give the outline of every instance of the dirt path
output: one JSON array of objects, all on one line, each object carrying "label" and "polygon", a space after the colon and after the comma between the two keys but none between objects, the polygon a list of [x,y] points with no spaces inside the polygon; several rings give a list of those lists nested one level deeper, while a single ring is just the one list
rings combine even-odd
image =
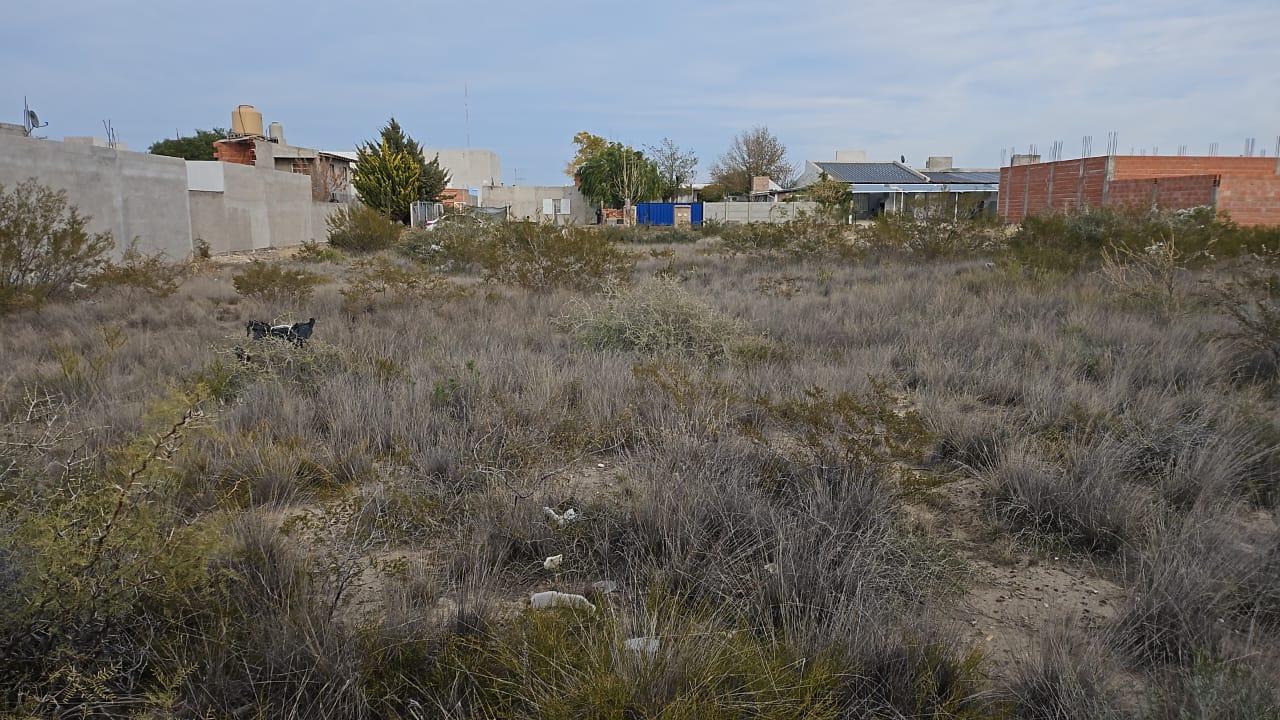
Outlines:
[{"label": "dirt path", "polygon": [[1015,660],[1034,650],[1039,629],[1054,618],[1073,617],[1085,628],[1099,628],[1114,615],[1123,597],[1123,588],[1099,574],[1096,568],[1076,557],[1035,555],[1006,541],[995,541],[981,515],[981,485],[976,478],[966,478],[940,485],[927,503],[908,504],[908,516],[925,531],[947,543],[952,550],[965,559],[973,576],[967,591],[950,610],[947,617],[959,625],[965,638],[983,651],[996,675],[1005,675]]}]

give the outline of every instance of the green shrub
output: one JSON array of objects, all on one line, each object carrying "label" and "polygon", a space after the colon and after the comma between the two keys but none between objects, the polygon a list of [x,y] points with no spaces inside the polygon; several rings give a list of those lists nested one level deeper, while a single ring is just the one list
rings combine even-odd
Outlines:
[{"label": "green shrub", "polygon": [[340,263],[344,258],[343,252],[329,245],[310,240],[303,243],[293,258],[299,261],[313,263]]},{"label": "green shrub", "polygon": [[383,257],[355,261],[347,285],[341,292],[348,311],[372,309],[375,305],[416,304],[442,304],[466,294],[466,289],[442,276],[426,270],[406,267]]},{"label": "green shrub", "polygon": [[846,260],[855,258],[859,253],[845,235],[849,227],[812,217],[803,217],[780,223],[751,223],[727,225],[719,233],[720,240],[719,249],[722,254],[769,260]]},{"label": "green shrub", "polygon": [[565,227],[522,221],[495,225],[482,251],[482,266],[485,279],[535,290],[544,290],[560,287],[593,292],[629,280],[636,263],[636,257],[603,240],[592,228]]},{"label": "green shrub", "polygon": [[339,209],[331,214],[326,221],[329,233],[328,238],[330,246],[343,250],[354,252],[374,252],[391,248],[398,240],[403,229],[401,224],[364,205],[351,205]]},{"label": "green shrub", "polygon": [[442,272],[464,272],[472,270],[480,265],[483,251],[495,227],[493,223],[468,215],[446,215],[429,230],[411,229],[405,232],[398,246],[401,253]]},{"label": "green shrub", "polygon": [[1100,264],[1106,249],[1144,252],[1148,248],[1159,247],[1174,237],[1183,256],[1196,259],[1196,265],[1203,265],[1215,259],[1229,258],[1271,247],[1280,247],[1280,231],[1239,227],[1227,219],[1219,218],[1211,206],[1181,210],[1142,210],[1131,208],[1085,208],[1071,212],[1028,216],[1008,241],[1004,259],[1042,270],[1072,272],[1095,267]]},{"label": "green shrub", "polygon": [[267,263],[254,259],[246,269],[234,275],[231,281],[238,294],[272,304],[288,301],[296,303],[301,302],[310,296],[315,287],[324,283],[327,277],[304,270],[287,267],[279,263]]},{"label": "green shrub", "polygon": [[747,324],[724,314],[690,294],[673,279],[656,279],[630,289],[609,288],[601,302],[594,304],[576,298],[564,323],[582,343],[597,349],[632,351],[647,355],[682,354],[709,361],[760,357],[768,352],[768,341],[751,331]]},{"label": "green shrub", "polygon": [[163,298],[176,293],[186,269],[186,265],[170,263],[163,252],[145,253],[137,248],[138,239],[134,239],[119,262],[109,261],[103,265],[102,270],[90,280],[90,285],[96,288],[121,287],[141,292],[152,297]]},{"label": "green shrub", "polygon": [[609,225],[595,229],[602,237],[612,242],[627,244],[686,244],[696,242],[699,238],[699,234],[690,228]]},{"label": "green shrub", "polygon": [[1247,352],[1257,356],[1255,363],[1272,373],[1280,372],[1280,251],[1271,251],[1254,255],[1234,269],[1229,278],[1215,282],[1212,287],[1211,296],[1219,308],[1231,321],[1231,328],[1221,336]]},{"label": "green shrub", "polygon": [[935,198],[921,197],[911,200],[903,212],[877,216],[870,224],[860,227],[857,233],[858,242],[871,251],[907,254],[914,259],[933,259],[988,254],[1002,248],[1006,229],[997,220],[982,213],[974,202],[958,203],[952,199],[943,197]]},{"label": "green shrub", "polygon": [[701,224],[693,227],[693,231],[697,232],[701,236],[705,238],[718,236],[724,229],[726,225],[723,221],[715,219],[704,219]]},{"label": "green shrub", "polygon": [[[200,420],[199,397],[177,393],[158,404],[151,413],[156,416],[135,439],[106,453],[101,468],[82,462],[66,467],[55,490],[33,483],[5,487],[6,496],[0,496],[0,515],[10,532],[0,533],[0,553],[7,577],[0,584],[0,708],[10,709],[25,701],[25,716],[50,716],[70,712],[83,717],[109,716],[124,698],[141,712],[148,701],[139,687],[161,688],[157,677],[162,655],[156,643],[179,636],[187,619],[198,612],[210,589],[204,567],[211,545],[207,526],[179,519],[168,504],[156,500],[166,496],[172,479],[170,464]],[[10,424],[0,434],[21,430]]]},{"label": "green shrub", "polygon": [[50,299],[66,293],[76,284],[85,283],[101,269],[114,243],[109,232],[91,234],[85,229],[90,218],[80,215],[75,206],[69,205],[65,191],[53,189],[39,184],[32,178],[18,185],[8,194],[0,184],[0,313],[25,307],[39,307]]}]

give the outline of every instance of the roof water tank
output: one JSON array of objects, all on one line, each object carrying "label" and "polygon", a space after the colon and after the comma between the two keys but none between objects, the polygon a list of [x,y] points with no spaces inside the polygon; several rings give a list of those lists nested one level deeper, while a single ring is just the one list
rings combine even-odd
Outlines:
[{"label": "roof water tank", "polygon": [[282,145],[286,144],[284,137],[282,124],[278,122],[271,122],[268,127],[268,136],[272,141]]},{"label": "roof water tank", "polygon": [[263,123],[262,114],[251,105],[240,105],[232,112],[232,133],[237,136],[250,136],[263,137]]}]

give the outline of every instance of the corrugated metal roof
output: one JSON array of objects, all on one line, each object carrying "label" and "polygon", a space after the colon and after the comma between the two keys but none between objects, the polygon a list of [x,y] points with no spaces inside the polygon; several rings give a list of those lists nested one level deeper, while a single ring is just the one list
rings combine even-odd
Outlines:
[{"label": "corrugated metal roof", "polygon": [[968,171],[964,170],[930,171],[922,171],[930,181],[935,183],[958,184],[993,183],[999,183],[1000,175],[999,171]]},{"label": "corrugated metal roof", "polygon": [[855,183],[912,183],[929,182],[927,177],[899,163],[893,162],[875,162],[855,163],[833,162],[814,162],[817,166],[831,178],[842,182]]}]

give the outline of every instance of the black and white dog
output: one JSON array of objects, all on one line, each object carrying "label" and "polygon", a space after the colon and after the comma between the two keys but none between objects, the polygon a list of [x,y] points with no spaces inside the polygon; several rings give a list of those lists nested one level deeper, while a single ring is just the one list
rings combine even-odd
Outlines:
[{"label": "black and white dog", "polygon": [[310,318],[306,323],[300,323],[273,325],[257,320],[251,320],[246,323],[246,336],[256,340],[260,340],[267,336],[279,338],[301,347],[311,338],[315,324],[315,318]]}]

